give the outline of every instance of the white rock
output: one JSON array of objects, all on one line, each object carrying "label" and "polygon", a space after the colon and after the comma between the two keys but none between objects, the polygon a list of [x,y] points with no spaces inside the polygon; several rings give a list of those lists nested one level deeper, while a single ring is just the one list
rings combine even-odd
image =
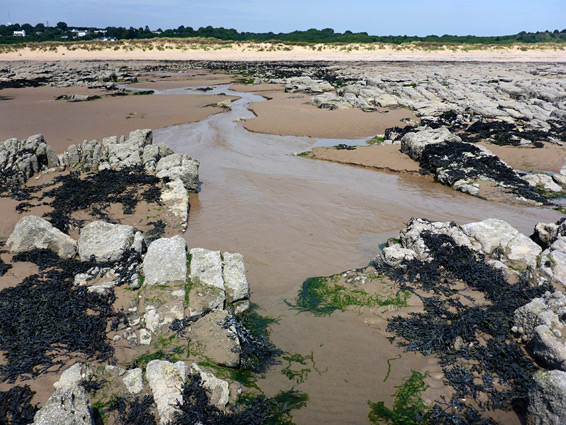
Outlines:
[{"label": "white rock", "polygon": [[76,255],[77,249],[76,241],[51,225],[48,221],[36,216],[31,215],[24,217],[18,221],[13,232],[6,243],[11,252],[17,253],[30,251],[34,249],[51,249],[60,257],[66,259],[72,258]]},{"label": "white rock", "polygon": [[190,368],[191,375],[200,375],[202,386],[208,391],[210,403],[220,409],[224,409],[229,401],[230,394],[228,382],[220,379],[210,372],[203,370],[200,366],[195,363],[193,363]]},{"label": "white rock", "polygon": [[143,264],[143,272],[145,276],[145,285],[163,285],[186,284],[187,274],[186,241],[178,235],[171,238],[161,238],[151,243],[145,256]]},{"label": "white rock", "polygon": [[94,260],[100,262],[115,262],[121,259],[126,250],[130,248],[134,237],[134,228],[131,226],[109,223],[101,221],[95,221],[87,225],[81,230],[78,243],[79,254],[82,261]]},{"label": "white rock", "polygon": [[224,291],[224,284],[222,268],[222,260],[220,251],[212,251],[201,248],[194,248],[190,250],[191,257],[190,270],[190,278],[198,281],[202,285],[215,287]]},{"label": "white rock", "polygon": [[179,361],[174,364],[167,361],[157,360],[153,360],[148,363],[146,370],[146,378],[156,403],[159,416],[159,421],[160,425],[166,425],[174,419],[174,414],[178,411],[176,404],[182,401],[182,388],[185,382],[188,368],[184,362]]},{"label": "white rock", "polygon": [[245,271],[244,259],[242,255],[238,253],[231,254],[226,251],[223,255],[223,274],[224,284],[226,292],[226,296],[229,301],[236,301],[250,298],[249,297],[249,285],[246,278]]},{"label": "white rock", "polygon": [[126,388],[131,394],[136,395],[142,393],[144,389],[143,380],[143,373],[141,368],[134,369],[128,370],[125,374],[122,379],[124,384]]}]

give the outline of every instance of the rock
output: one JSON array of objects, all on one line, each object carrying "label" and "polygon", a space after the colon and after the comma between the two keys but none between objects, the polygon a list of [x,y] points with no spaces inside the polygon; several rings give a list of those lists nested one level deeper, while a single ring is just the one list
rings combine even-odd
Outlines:
[{"label": "rock", "polygon": [[566,218],[562,218],[555,223],[539,223],[535,226],[534,233],[532,239],[542,246],[544,248],[546,248],[553,244],[560,236],[566,236]]},{"label": "rock", "polygon": [[560,369],[566,371],[566,343],[562,337],[557,337],[556,333],[551,330],[547,325],[540,325],[535,327],[532,341],[533,345],[533,355],[540,360],[542,360],[547,367],[553,369]]},{"label": "rock", "polygon": [[161,194],[160,200],[170,214],[173,218],[173,226],[179,228],[183,233],[186,229],[188,223],[189,205],[189,194],[183,183],[180,179],[176,179],[164,184]]},{"label": "rock", "polygon": [[226,99],[226,100],[221,101],[216,104],[217,107],[228,110],[231,110],[232,106],[232,103],[230,99]]},{"label": "rock", "polygon": [[34,425],[94,425],[92,410],[88,396],[82,386],[78,385],[73,385],[68,387],[57,389],[41,409],[36,414],[34,418]]},{"label": "rock", "polygon": [[80,232],[78,244],[79,255],[82,261],[94,260],[98,262],[114,262],[119,261],[127,250],[131,247],[134,237],[134,228],[131,226],[117,224],[113,224],[101,221],[95,221],[85,226]]},{"label": "rock", "polygon": [[541,247],[534,242],[529,238],[521,233],[518,233],[507,245],[506,257],[510,260],[523,262],[528,266],[535,268],[537,264],[537,258],[542,251]]},{"label": "rock", "polygon": [[226,251],[223,255],[223,277],[225,290],[227,299],[232,302],[247,299],[249,299],[249,286],[245,274],[245,268],[243,256],[238,253],[231,254]]},{"label": "rock", "polygon": [[566,372],[555,370],[535,372],[533,384],[529,389],[529,401],[527,421],[528,425],[562,425],[566,423]]},{"label": "rock", "polygon": [[384,248],[375,258],[373,261],[378,267],[397,267],[405,260],[409,261],[415,258],[415,252],[411,249],[407,249],[403,248],[400,244],[393,243]]},{"label": "rock", "polygon": [[483,221],[466,224],[461,226],[462,231],[468,236],[478,241],[481,245],[483,251],[489,254],[496,248],[506,248],[511,241],[519,234],[519,232],[503,220],[495,219],[487,219]]},{"label": "rock", "polygon": [[218,378],[212,373],[204,370],[197,363],[192,363],[190,369],[190,375],[200,375],[202,386],[206,389],[209,396],[210,403],[222,410],[225,409],[230,397],[229,385],[227,381],[222,380]]},{"label": "rock", "polygon": [[437,129],[423,129],[417,132],[406,133],[401,139],[401,152],[408,154],[413,159],[417,161],[421,160],[421,155],[425,147],[430,144],[434,144],[444,142],[461,142],[461,138],[453,134],[446,127],[441,127]]},{"label": "rock", "polygon": [[143,232],[137,231],[134,236],[134,239],[131,246],[131,249],[141,254],[145,252],[146,248],[145,241],[143,236]]},{"label": "rock", "polygon": [[85,365],[81,363],[76,363],[64,371],[61,376],[58,382],[54,383],[53,386],[57,389],[65,390],[71,388],[72,386],[79,385],[81,381],[86,379],[89,375],[89,371]]},{"label": "rock", "polygon": [[186,241],[178,235],[171,238],[161,238],[151,243],[145,256],[143,263],[143,272],[145,276],[145,285],[185,285],[187,278],[187,272]]},{"label": "rock", "polygon": [[145,329],[141,329],[139,332],[139,344],[142,345],[150,345],[152,340],[152,337],[150,332]]},{"label": "rock", "polygon": [[122,379],[124,385],[129,392],[133,395],[137,395],[141,394],[144,390],[143,377],[143,372],[141,368],[136,368],[127,371],[124,375]]},{"label": "rock", "polygon": [[207,309],[214,310],[223,310],[225,301],[225,293],[223,290],[213,286],[205,286],[199,283],[193,283],[192,287],[189,294],[189,298],[188,315],[191,316],[202,315]]},{"label": "rock", "polygon": [[224,283],[222,269],[222,260],[220,251],[212,251],[201,248],[194,248],[190,250],[191,259],[190,266],[190,277],[193,283],[199,283],[205,286],[211,286],[224,291]]},{"label": "rock", "polygon": [[156,165],[160,158],[160,152],[159,146],[155,145],[146,145],[143,150],[142,159],[142,163],[146,171],[151,172],[155,172]]},{"label": "rock", "polygon": [[126,141],[129,144],[135,146],[138,150],[142,149],[143,150],[147,145],[151,145],[153,141],[152,129],[136,129],[138,130],[131,131]]},{"label": "rock", "polygon": [[552,177],[545,174],[528,174],[521,177],[533,187],[542,186],[544,190],[552,192],[562,192],[562,187],[558,184],[553,181]]},{"label": "rock", "polygon": [[191,341],[189,347],[193,346],[198,352],[202,352],[204,356],[209,358],[215,363],[229,367],[238,367],[240,363],[240,343],[235,333],[234,329],[225,329],[223,325],[228,315],[227,311],[217,310],[208,314],[200,319],[191,326]]},{"label": "rock", "polygon": [[198,192],[199,177],[198,170],[200,161],[192,160],[190,156],[186,155],[173,154],[160,159],[156,166],[157,177],[166,181],[170,181],[180,179],[188,191],[194,193]]},{"label": "rock", "polygon": [[139,148],[135,145],[127,143],[121,143],[119,144],[112,144],[108,145],[108,161],[112,169],[119,170],[129,167],[139,166],[142,162],[140,155]]},{"label": "rock", "polygon": [[168,361],[156,360],[152,360],[147,364],[146,373],[146,378],[156,403],[159,416],[159,421],[160,425],[166,425],[174,419],[175,413],[179,411],[176,406],[182,399],[182,388],[186,381],[187,370],[188,368],[186,364],[180,361],[174,364]]},{"label": "rock", "polygon": [[50,249],[56,253],[60,258],[69,259],[75,257],[77,250],[77,245],[74,239],[54,227],[47,221],[39,217],[30,215],[24,217],[18,221],[13,232],[6,243],[11,252],[17,253],[30,251],[34,249]]}]

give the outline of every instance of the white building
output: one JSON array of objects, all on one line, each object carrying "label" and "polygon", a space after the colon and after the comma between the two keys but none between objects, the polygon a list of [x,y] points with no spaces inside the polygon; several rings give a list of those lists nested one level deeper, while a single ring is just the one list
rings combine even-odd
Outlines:
[{"label": "white building", "polygon": [[20,30],[22,31],[14,31],[13,34],[14,37],[25,37],[26,35],[26,34],[25,30]]}]

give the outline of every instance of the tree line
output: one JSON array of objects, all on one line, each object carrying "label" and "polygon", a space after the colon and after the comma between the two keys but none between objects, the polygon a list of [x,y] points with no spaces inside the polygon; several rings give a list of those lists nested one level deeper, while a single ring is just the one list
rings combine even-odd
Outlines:
[{"label": "tree line", "polygon": [[[566,29],[533,33],[524,31],[514,35],[496,36],[484,36],[428,35],[424,37],[412,36],[384,36],[370,35],[366,32],[357,32],[347,31],[343,33],[337,32],[330,28],[282,33],[266,32],[268,33],[240,32],[234,29],[216,28],[209,26],[196,29],[182,25],[175,29],[171,29],[151,31],[148,26],[136,28],[112,27],[101,28],[87,27],[70,27],[64,22],[59,22],[56,26],[52,27],[40,23],[34,26],[27,24],[0,25],[0,44],[7,44],[34,42],[72,40],[76,38],[82,40],[91,40],[105,37],[120,40],[148,39],[164,37],[169,38],[212,38],[225,41],[270,41],[293,42],[322,43],[381,43],[400,44],[413,42],[436,43],[493,44],[566,42]],[[23,30],[27,33],[25,37],[14,37],[13,32]],[[87,31],[87,34],[79,38],[76,31]]]}]

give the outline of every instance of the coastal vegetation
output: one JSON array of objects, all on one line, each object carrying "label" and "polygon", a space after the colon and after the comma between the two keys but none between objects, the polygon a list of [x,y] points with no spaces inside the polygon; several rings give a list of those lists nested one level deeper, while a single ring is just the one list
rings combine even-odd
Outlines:
[{"label": "coastal vegetation", "polygon": [[[418,42],[427,43],[458,44],[490,44],[537,43],[566,43],[566,29],[550,31],[527,32],[523,31],[517,34],[500,36],[448,35],[428,35],[424,37],[405,35],[371,35],[366,32],[358,32],[346,31],[342,33],[336,32],[331,28],[326,28],[321,30],[313,28],[305,31],[298,30],[287,33],[280,33],[268,32],[263,33],[249,32],[240,32],[232,28],[228,29],[223,27],[215,28],[211,26],[202,27],[195,29],[181,25],[177,28],[151,31],[148,26],[136,28],[114,27],[110,26],[103,29],[91,27],[72,27],[64,22],[59,22],[56,26],[50,27],[40,23],[34,26],[27,23],[23,24],[0,25],[0,39],[3,44],[18,44],[28,42],[37,42],[70,40],[79,38],[84,41],[104,38],[114,40],[130,40],[164,38],[211,38],[224,41],[232,41],[236,42],[253,41],[265,42],[269,41],[290,42],[325,43],[375,43],[402,44]],[[14,31],[25,31],[25,37],[14,36]]]}]

